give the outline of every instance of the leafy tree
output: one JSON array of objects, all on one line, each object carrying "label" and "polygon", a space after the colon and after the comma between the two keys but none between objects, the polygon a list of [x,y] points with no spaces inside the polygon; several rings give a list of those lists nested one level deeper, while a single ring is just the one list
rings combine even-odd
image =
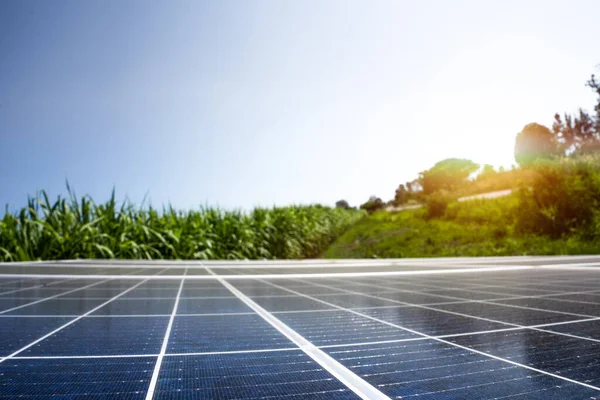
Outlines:
[{"label": "leafy tree", "polygon": [[345,200],[342,199],[342,200],[337,201],[335,204],[336,208],[348,209],[350,208],[349,203]]},{"label": "leafy tree", "polygon": [[600,150],[600,82],[597,81],[593,74],[586,85],[596,92],[598,96],[597,103],[595,107],[596,116],[592,115],[580,108],[578,115],[573,116],[565,113],[563,118],[559,114],[555,114],[552,130],[557,142],[561,145],[562,151],[568,155],[595,152]]},{"label": "leafy tree", "polygon": [[522,166],[531,164],[535,161],[539,159],[551,158],[559,154],[559,147],[552,132],[545,126],[535,123],[530,123],[524,127],[522,131],[517,134],[515,142],[515,159],[518,164]]},{"label": "leafy tree", "polygon": [[396,205],[405,204],[408,200],[410,195],[404,184],[400,184],[398,188],[397,188],[395,192],[394,203]]},{"label": "leafy tree", "polygon": [[478,175],[477,179],[480,180],[485,180],[495,176],[498,174],[492,165],[488,164],[485,164],[482,169],[481,173]]},{"label": "leafy tree", "polygon": [[596,79],[595,75],[592,75],[589,81],[587,82],[587,86],[589,87],[596,92],[597,96],[597,103],[594,108],[596,112],[595,122],[596,132],[600,134],[600,82]]},{"label": "leafy tree", "polygon": [[468,177],[480,167],[471,160],[451,158],[439,162],[430,169],[422,172],[420,175],[419,180],[425,195],[429,195],[437,191],[442,190],[452,191],[465,184]]},{"label": "leafy tree", "polygon": [[454,199],[446,190],[441,190],[437,191],[428,197],[426,205],[426,214],[425,214],[427,218],[440,218],[444,216],[449,205]]},{"label": "leafy tree", "polygon": [[600,158],[589,156],[574,158],[564,158],[558,161],[543,161],[534,165],[531,170],[534,174],[534,179],[519,188],[519,206],[517,212],[517,229],[523,232],[549,235],[553,237],[575,233],[597,235],[598,227],[594,225],[594,218],[598,218],[600,206]]},{"label": "leafy tree", "polygon": [[371,213],[378,210],[383,208],[385,205],[383,201],[379,198],[375,196],[371,196],[368,201],[361,205],[360,208],[365,210],[370,213]]},{"label": "leafy tree", "polygon": [[566,114],[564,116],[564,121],[559,114],[555,114],[555,118],[552,129],[557,141],[562,147],[561,151],[568,155],[573,154],[586,153],[591,151],[597,149],[600,143],[600,137],[599,133],[596,129],[596,122],[585,110],[579,109],[579,115],[573,116]]}]

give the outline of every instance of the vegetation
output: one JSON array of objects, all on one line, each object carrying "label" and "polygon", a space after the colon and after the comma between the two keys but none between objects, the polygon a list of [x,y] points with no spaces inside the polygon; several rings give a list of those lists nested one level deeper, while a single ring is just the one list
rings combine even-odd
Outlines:
[{"label": "vegetation", "polygon": [[522,131],[517,134],[515,144],[515,159],[520,166],[526,166],[530,165],[539,159],[548,159],[554,157],[559,154],[559,146],[552,132],[545,126],[536,123],[532,123],[525,126]]},{"label": "vegetation", "polygon": [[409,203],[416,203],[420,201],[422,197],[422,187],[417,178],[415,180],[407,182],[404,184],[400,184],[396,190],[393,202],[394,205],[398,206]]},{"label": "vegetation", "polygon": [[348,202],[347,201],[342,199],[342,200],[337,201],[335,205],[337,207],[335,208],[349,209],[351,208]]},{"label": "vegetation", "polygon": [[593,74],[587,84],[597,95],[597,103],[594,108],[596,115],[592,115],[580,108],[578,115],[572,116],[566,113],[562,119],[559,114],[555,114],[552,130],[555,140],[559,145],[560,150],[563,155],[576,154],[588,154],[600,151],[600,83]]},{"label": "vegetation", "polygon": [[[437,214],[444,206],[438,207],[436,199],[423,208],[392,213],[384,211],[374,213],[359,221],[342,235],[324,254],[325,258],[418,257],[468,256],[544,255],[559,254],[596,254],[600,248],[600,213],[596,207],[591,217],[584,212],[586,229],[581,227],[564,234],[543,234],[534,228],[538,225],[529,222],[531,217],[540,218],[544,221],[558,221],[545,208],[532,215],[530,209],[522,209],[523,204],[537,201],[533,191],[523,188],[524,192],[518,191],[510,196],[493,199],[462,202],[452,201],[446,205],[442,215]],[[568,214],[573,208],[565,205],[556,215]],[[577,226],[579,219],[571,219],[570,228]],[[548,223],[549,229],[555,229],[555,225]],[[596,170],[596,179],[600,176]]]},{"label": "vegetation", "polygon": [[361,210],[364,210],[370,213],[383,209],[385,207],[385,203],[379,198],[375,196],[371,196],[367,202],[363,203],[360,207]]},{"label": "vegetation", "polygon": [[69,198],[58,198],[53,204],[43,191],[38,198],[30,198],[27,206],[15,214],[7,212],[0,222],[0,261],[17,261],[86,258],[163,259],[264,259],[309,258],[321,254],[328,245],[351,225],[363,217],[364,213],[356,210],[334,209],[317,205],[264,208],[257,208],[247,214],[241,211],[226,211],[214,208],[204,208],[197,211],[179,211],[169,208],[159,211],[153,208],[141,209],[127,202],[118,205],[113,194],[110,200],[103,204],[95,204],[87,195],[79,199],[70,191]]},{"label": "vegetation", "polygon": [[445,215],[448,205],[454,200],[450,194],[446,191],[442,190],[434,193],[428,197],[427,201],[426,216],[428,219],[435,218],[439,218]]},{"label": "vegetation", "polygon": [[533,171],[527,168],[517,168],[509,170],[504,170],[501,168],[497,171],[492,168],[486,168],[484,165],[482,172],[474,179],[467,182],[455,192],[456,197],[468,196],[470,195],[508,189],[515,189],[523,185],[529,185],[533,178]]},{"label": "vegetation", "polygon": [[[479,167],[469,160],[447,159],[420,174],[416,184],[410,186],[400,185],[395,194],[394,203],[401,204],[416,200],[424,204],[423,208],[396,213],[375,212],[356,224],[338,239],[324,255],[331,258],[381,257],[466,256],[501,255],[566,254],[598,253],[600,249],[600,84],[593,75],[587,84],[599,96],[594,115],[580,109],[576,116],[556,114],[552,129],[536,123],[527,124],[517,135],[515,142],[515,159],[520,167],[508,171],[496,170],[491,166],[485,165],[473,180],[472,174]],[[503,198],[457,202],[459,196],[513,188],[513,194]]]},{"label": "vegetation", "polygon": [[519,230],[526,233],[534,233],[558,237],[574,234],[589,238],[594,238],[600,234],[600,155],[590,155],[586,156],[565,158],[558,161],[538,162],[531,170],[534,175],[529,185],[522,185],[519,191],[519,207],[516,212]]},{"label": "vegetation", "polygon": [[446,190],[450,191],[455,190],[464,184],[469,176],[480,168],[477,164],[469,160],[452,158],[438,162],[430,169],[425,171],[420,174],[420,181],[424,195],[426,196],[441,190]]}]

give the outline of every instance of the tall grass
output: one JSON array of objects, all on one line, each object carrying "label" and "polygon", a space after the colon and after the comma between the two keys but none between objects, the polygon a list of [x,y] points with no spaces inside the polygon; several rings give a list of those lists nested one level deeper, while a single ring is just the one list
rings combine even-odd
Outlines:
[{"label": "tall grass", "polygon": [[317,256],[352,224],[362,218],[364,214],[357,210],[334,209],[318,205],[265,208],[256,208],[250,212],[230,211],[208,207],[190,211],[175,210],[171,207],[158,210],[151,207],[144,209],[125,202],[116,204],[114,190],[111,197],[105,204],[96,204],[88,195],[78,198],[69,190],[68,198],[60,197],[53,203],[43,191],[37,196],[28,198],[28,205],[15,213],[6,212],[0,223],[0,261],[19,261],[85,258],[158,259],[277,259],[308,258]]}]

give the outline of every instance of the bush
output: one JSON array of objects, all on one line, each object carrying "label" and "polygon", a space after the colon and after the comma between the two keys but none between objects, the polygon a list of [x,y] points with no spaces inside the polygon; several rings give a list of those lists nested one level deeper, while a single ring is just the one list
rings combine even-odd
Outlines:
[{"label": "bush", "polygon": [[600,158],[591,156],[574,158],[566,158],[553,162],[539,162],[531,168],[535,173],[530,186],[521,186],[519,190],[519,206],[517,214],[517,228],[522,232],[545,234],[555,237],[559,237],[565,234],[578,232],[586,234],[594,234],[594,221],[600,207]]},{"label": "bush", "polygon": [[450,196],[448,192],[444,191],[438,191],[429,196],[426,206],[427,207],[426,216],[428,218],[440,218],[444,216],[449,204],[454,201],[454,197]]},{"label": "bush", "polygon": [[365,210],[369,213],[372,213],[385,207],[385,203],[379,198],[373,196],[369,198],[369,200],[360,206],[360,209]]},{"label": "bush", "polygon": [[346,209],[350,209],[349,203],[345,200],[341,199],[343,200],[340,200],[335,203],[335,207],[338,208]]}]

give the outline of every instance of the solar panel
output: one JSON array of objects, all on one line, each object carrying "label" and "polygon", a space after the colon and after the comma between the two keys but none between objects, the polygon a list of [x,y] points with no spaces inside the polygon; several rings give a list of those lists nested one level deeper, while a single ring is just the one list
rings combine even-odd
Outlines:
[{"label": "solar panel", "polygon": [[296,398],[305,399],[599,399],[600,391],[600,256],[544,257],[365,260],[253,261],[163,261],[87,260],[0,264],[0,398],[167,399],[260,399]]}]

